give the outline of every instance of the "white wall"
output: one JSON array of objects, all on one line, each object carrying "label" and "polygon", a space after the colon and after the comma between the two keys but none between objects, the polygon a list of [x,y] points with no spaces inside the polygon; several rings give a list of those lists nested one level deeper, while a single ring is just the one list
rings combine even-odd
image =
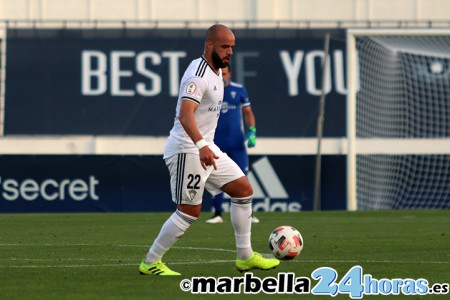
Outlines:
[{"label": "white wall", "polygon": [[346,20],[407,20],[411,21],[434,20],[450,20],[450,0],[225,0],[81,0],[0,0],[0,19],[5,20],[94,20],[175,21],[265,21]]}]

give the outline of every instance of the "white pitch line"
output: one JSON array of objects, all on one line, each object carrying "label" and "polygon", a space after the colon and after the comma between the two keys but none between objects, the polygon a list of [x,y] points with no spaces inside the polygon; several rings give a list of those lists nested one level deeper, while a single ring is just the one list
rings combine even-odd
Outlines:
[{"label": "white pitch line", "polygon": [[[0,264],[0,268],[25,268],[23,267],[30,268],[71,268],[94,267],[113,267],[134,266],[138,266],[140,261],[136,260],[136,262],[131,264],[132,263],[122,264],[93,264],[73,265],[75,264],[69,265],[25,265],[1,266]],[[197,261],[175,262],[170,262],[170,265],[185,265],[206,264],[213,264],[228,263],[232,263],[236,260],[206,260],[204,261]]]},{"label": "white pitch line", "polygon": [[[33,246],[52,246],[50,247],[58,246],[62,247],[63,246],[77,247],[78,246],[86,246],[93,247],[91,246],[106,247],[142,247],[149,248],[150,245],[122,245],[98,244],[24,244],[8,243],[10,244],[4,243],[0,243],[0,247],[3,246],[26,246],[24,247]],[[235,250],[226,249],[220,248],[216,248],[196,247],[174,247],[171,249],[178,249],[199,250],[207,250],[211,251],[228,252],[235,252]]]},{"label": "white pitch line", "polygon": [[[103,258],[105,259],[99,258],[64,258],[64,261],[136,261],[136,259],[130,258],[125,259],[121,258]],[[0,261],[51,261],[63,261],[63,259],[42,258],[0,258]]]},{"label": "white pitch line", "polygon": [[70,243],[66,244],[37,244],[39,243],[34,244],[30,244],[10,243],[0,243],[0,247],[3,246],[53,246],[51,247],[58,246],[88,246],[107,247],[115,246],[118,247],[149,247],[149,245],[126,245],[100,244],[87,244],[83,243],[73,244]]},{"label": "white pitch line", "polygon": [[[414,261],[383,261],[367,260],[363,261],[351,260],[302,260],[298,259],[284,263],[319,263],[323,264],[334,263],[356,263],[360,264],[365,263],[379,263],[402,264],[409,264],[413,263],[418,264],[449,264],[449,262],[431,261],[428,262],[424,261],[420,262]],[[137,259],[135,263],[99,264],[86,264],[78,265],[80,264],[48,265],[16,265],[4,266],[0,265],[0,268],[65,268],[76,268],[103,267],[120,267],[137,266],[139,262]],[[234,263],[236,260],[200,260],[198,261],[176,261],[170,262],[170,265],[182,265],[213,264],[230,263]]]},{"label": "white pitch line", "polygon": [[225,249],[219,248],[215,248],[197,247],[172,247],[175,249],[180,249],[197,250],[209,250],[223,252],[230,252],[234,253],[237,251],[235,250]]},{"label": "white pitch line", "polygon": [[[354,263],[358,264],[367,263],[378,263],[401,264],[450,264],[450,261],[404,261],[382,260],[307,260],[297,259],[288,262],[299,263],[319,263],[323,264],[332,263]],[[94,264],[72,265],[51,265],[47,266],[41,265],[34,265],[0,266],[0,268],[19,268],[23,267],[32,268],[47,268],[70,267],[78,268],[79,267],[110,267],[133,266],[138,262],[131,264],[125,264],[121,263],[113,264]],[[143,247],[148,248],[148,245],[115,245],[101,244],[103,245],[95,244],[12,244],[0,243],[0,246],[62,246],[86,246],[129,247]],[[200,260],[198,261],[180,261],[170,262],[170,264],[209,264],[234,262],[234,260]],[[206,250],[211,251],[235,253],[235,250],[219,248],[195,247],[189,247],[173,247],[173,249],[200,250],[204,251]],[[0,261],[36,261],[61,262],[61,260],[32,258],[0,258]],[[134,259],[106,258],[108,259],[91,259],[87,258],[73,259],[68,258],[64,261],[134,261]],[[271,256],[271,254],[262,254],[265,256]]]}]

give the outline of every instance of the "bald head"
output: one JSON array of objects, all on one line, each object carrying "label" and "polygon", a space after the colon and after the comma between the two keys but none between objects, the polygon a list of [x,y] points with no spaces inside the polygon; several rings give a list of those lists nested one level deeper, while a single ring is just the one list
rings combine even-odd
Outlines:
[{"label": "bald head", "polygon": [[221,68],[225,67],[229,64],[235,43],[235,37],[233,33],[227,26],[220,24],[215,24],[208,29],[206,33],[204,55],[210,65],[217,71]]},{"label": "bald head", "polygon": [[206,41],[212,41],[216,39],[225,34],[232,34],[232,32],[227,26],[220,24],[217,24],[213,25],[207,30],[206,35]]}]

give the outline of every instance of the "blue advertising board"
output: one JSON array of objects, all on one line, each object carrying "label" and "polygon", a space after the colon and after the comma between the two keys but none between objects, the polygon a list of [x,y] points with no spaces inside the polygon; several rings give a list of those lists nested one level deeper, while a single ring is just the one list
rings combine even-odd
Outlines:
[{"label": "blue advertising board", "polygon": [[[161,155],[137,156],[94,156],[84,155],[80,156],[62,155],[2,155],[0,159],[0,212],[134,212],[157,211],[174,211],[175,205],[171,200],[169,182],[169,173]],[[314,168],[315,156],[257,156],[250,156],[250,167],[249,178],[254,190],[254,211],[305,211],[313,209]],[[345,158],[341,156],[324,156],[322,160],[323,171],[322,184],[322,210],[341,210],[346,208],[345,173]],[[203,203],[203,211],[212,211],[212,202],[206,194]],[[230,203],[225,200],[225,211]]]},{"label": "blue advertising board", "polygon": [[[192,29],[11,29],[7,30],[7,56],[4,135],[42,134],[51,135],[138,135],[166,136],[172,126],[180,79],[191,60],[202,55],[204,42],[204,30]],[[233,80],[246,85],[258,123],[258,134],[262,137],[311,137],[316,135],[316,126],[321,88],[324,37],[325,30],[277,29],[236,29],[235,33],[237,40],[232,61]],[[345,47],[344,30],[332,30],[326,85],[327,97],[324,128],[324,137],[345,137]]]}]

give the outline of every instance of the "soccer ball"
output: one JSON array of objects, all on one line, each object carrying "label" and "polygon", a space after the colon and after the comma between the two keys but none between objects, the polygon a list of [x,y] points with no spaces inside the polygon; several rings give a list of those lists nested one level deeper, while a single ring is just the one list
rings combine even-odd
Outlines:
[{"label": "soccer ball", "polygon": [[304,245],[302,236],[298,230],[294,227],[285,225],[277,228],[270,234],[269,241],[269,247],[275,257],[282,260],[290,260],[294,258],[299,255],[302,250]]}]

